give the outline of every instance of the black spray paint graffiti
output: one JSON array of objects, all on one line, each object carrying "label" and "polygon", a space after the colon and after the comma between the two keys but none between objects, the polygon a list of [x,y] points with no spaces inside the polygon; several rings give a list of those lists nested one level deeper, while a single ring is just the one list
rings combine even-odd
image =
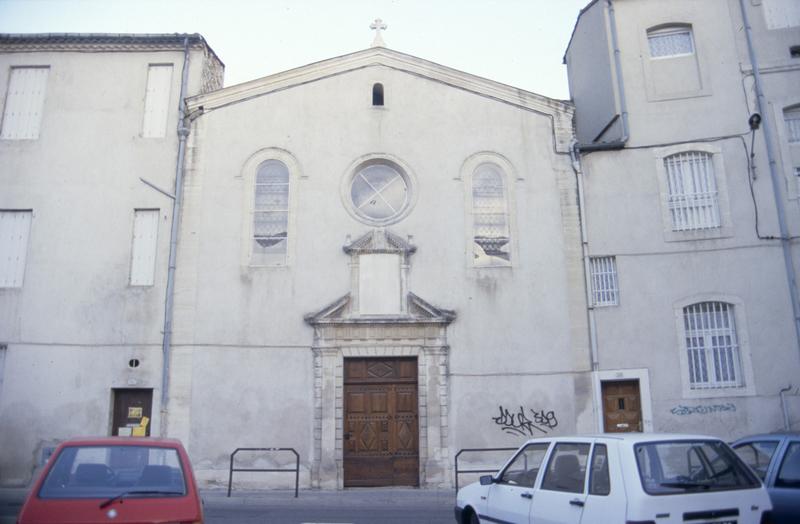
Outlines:
[{"label": "black spray paint graffiti", "polygon": [[693,406],[680,405],[671,409],[671,414],[682,416],[694,414],[698,414],[703,415],[720,412],[736,412],[736,406],[732,403],[727,403],[725,404],[699,405]]},{"label": "black spray paint graffiti", "polygon": [[544,434],[558,426],[558,422],[554,412],[550,411],[529,409],[531,415],[530,419],[521,405],[516,413],[512,413],[501,405],[499,407],[499,415],[491,419],[505,432],[512,435],[533,436],[535,432],[540,432]]}]

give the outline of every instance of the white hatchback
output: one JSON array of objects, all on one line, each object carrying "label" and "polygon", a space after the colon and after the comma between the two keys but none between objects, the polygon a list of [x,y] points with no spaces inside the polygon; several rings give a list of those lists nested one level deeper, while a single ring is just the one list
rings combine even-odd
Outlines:
[{"label": "white hatchback", "polygon": [[768,524],[771,507],[769,495],[759,479],[723,441],[712,437],[687,435],[629,433],[578,437],[560,437],[533,439],[525,443],[494,476],[482,476],[479,481],[458,491],[455,512],[458,524],[494,523],[533,524]]}]

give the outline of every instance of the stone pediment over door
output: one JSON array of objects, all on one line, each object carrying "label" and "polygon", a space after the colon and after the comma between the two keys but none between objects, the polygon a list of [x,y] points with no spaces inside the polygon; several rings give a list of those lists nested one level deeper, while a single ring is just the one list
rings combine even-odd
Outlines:
[{"label": "stone pediment over door", "polygon": [[444,487],[450,485],[449,451],[447,447],[448,377],[448,360],[447,327],[456,317],[455,312],[435,306],[409,291],[407,277],[411,255],[417,250],[410,242],[384,229],[376,229],[343,246],[344,252],[351,256],[351,291],[318,310],[305,316],[305,321],[314,328],[315,419],[315,453],[312,470],[312,481],[315,486],[326,488],[344,488],[343,433],[343,410],[344,360],[350,358],[415,358],[417,363],[419,451],[419,485]]}]

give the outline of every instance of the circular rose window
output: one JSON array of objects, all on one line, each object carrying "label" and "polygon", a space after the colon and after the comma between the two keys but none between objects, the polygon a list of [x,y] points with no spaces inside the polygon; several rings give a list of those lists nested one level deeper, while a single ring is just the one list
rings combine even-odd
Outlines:
[{"label": "circular rose window", "polygon": [[384,224],[393,222],[402,217],[409,208],[410,198],[409,180],[405,172],[397,165],[384,159],[378,159],[360,165],[355,171],[349,184],[349,197],[351,209],[358,218],[374,224]]}]

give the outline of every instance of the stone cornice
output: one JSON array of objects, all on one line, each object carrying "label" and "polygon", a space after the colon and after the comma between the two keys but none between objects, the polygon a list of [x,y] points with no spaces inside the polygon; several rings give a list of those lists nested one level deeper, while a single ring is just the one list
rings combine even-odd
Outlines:
[{"label": "stone cornice", "polygon": [[184,39],[189,38],[190,47],[194,49],[206,49],[220,64],[224,65],[213,50],[200,34],[121,34],[99,33],[34,33],[30,34],[0,34],[0,53],[45,52],[126,52],[161,51],[183,51]]},{"label": "stone cornice", "polygon": [[304,66],[187,99],[189,109],[193,110],[202,106],[206,112],[229,105],[360,69],[383,66],[443,83],[476,94],[547,115],[563,114],[570,120],[575,107],[569,102],[550,98],[460,71],[409,55],[381,47],[375,47]]}]

